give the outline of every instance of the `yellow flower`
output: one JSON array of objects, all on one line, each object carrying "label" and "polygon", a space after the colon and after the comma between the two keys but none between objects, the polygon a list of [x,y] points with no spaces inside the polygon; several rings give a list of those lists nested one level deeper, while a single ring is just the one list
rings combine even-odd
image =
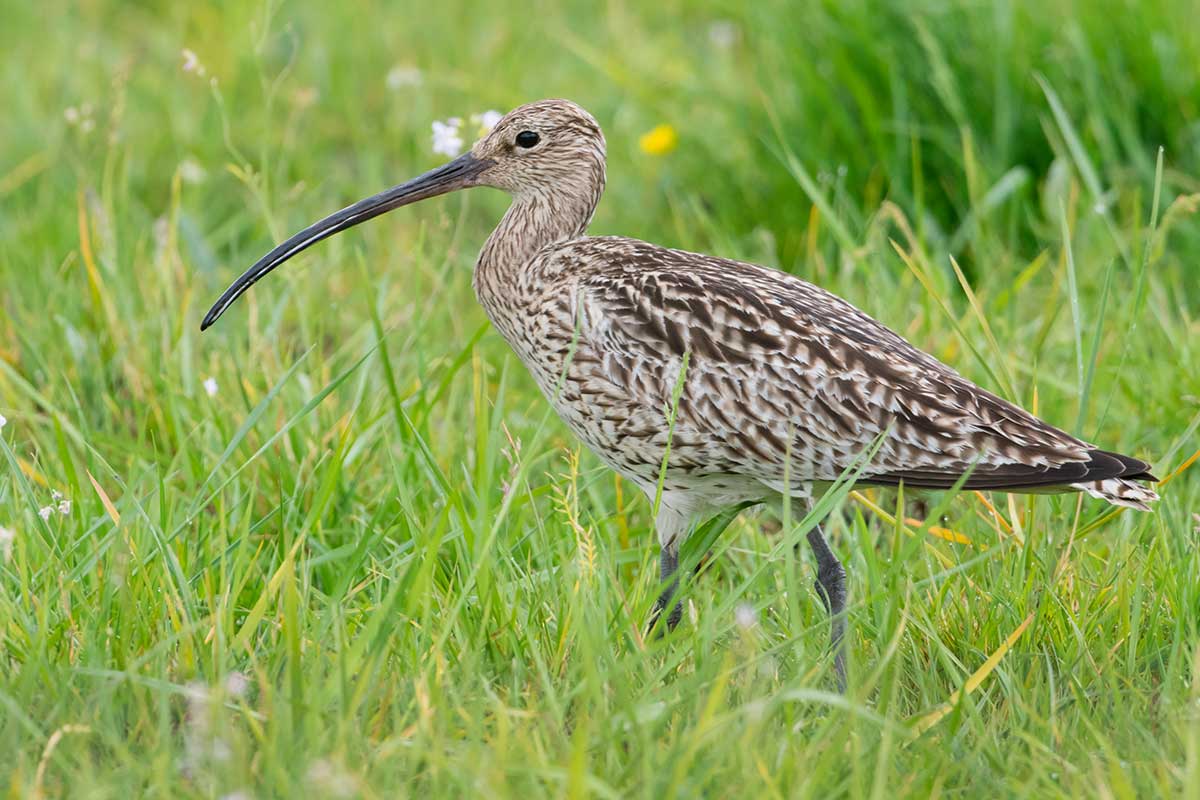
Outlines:
[{"label": "yellow flower", "polygon": [[644,153],[655,156],[660,156],[669,153],[675,149],[678,143],[678,136],[674,127],[669,124],[660,124],[641,136],[639,140],[639,147]]}]

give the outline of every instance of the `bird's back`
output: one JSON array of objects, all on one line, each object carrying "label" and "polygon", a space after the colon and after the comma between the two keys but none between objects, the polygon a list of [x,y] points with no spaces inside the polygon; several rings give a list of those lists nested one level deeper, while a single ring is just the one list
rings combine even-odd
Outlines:
[{"label": "bird's back", "polygon": [[666,488],[752,481],[776,491],[795,491],[813,482],[833,480],[878,440],[880,446],[865,471],[874,482],[945,488],[969,473],[967,488],[1028,489],[1148,476],[1145,462],[1100,451],[976,385],[838,297],[790,275],[748,263],[670,249],[622,237],[584,237],[545,247],[524,269],[539,288],[497,323],[564,419],[588,445],[615,468],[644,485],[656,481],[670,441]]}]

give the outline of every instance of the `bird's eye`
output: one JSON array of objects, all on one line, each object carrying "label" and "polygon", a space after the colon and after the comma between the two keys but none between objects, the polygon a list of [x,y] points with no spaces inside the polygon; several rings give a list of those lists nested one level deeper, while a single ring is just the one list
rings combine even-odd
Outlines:
[{"label": "bird's eye", "polygon": [[533,148],[540,140],[539,134],[533,131],[526,130],[517,134],[515,141],[517,145],[523,148]]}]

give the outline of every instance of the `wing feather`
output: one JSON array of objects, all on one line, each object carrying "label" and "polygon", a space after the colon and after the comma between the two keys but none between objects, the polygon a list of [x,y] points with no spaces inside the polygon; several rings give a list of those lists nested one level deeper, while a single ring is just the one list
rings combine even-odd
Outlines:
[{"label": "wing feather", "polygon": [[1050,486],[1120,477],[1150,480],[1149,465],[1129,457],[1101,451],[979,387],[840,298],[785,273],[737,261],[664,248],[625,238],[596,237],[568,242],[556,256],[574,275],[584,345],[601,354],[613,395],[659,407],[669,402],[686,353],[688,360],[675,429],[683,441],[717,442],[692,461],[713,460],[713,469],[733,469],[768,481],[835,479],[880,434],[883,442],[869,469],[870,482],[945,488],[967,475],[966,488],[996,489]]}]

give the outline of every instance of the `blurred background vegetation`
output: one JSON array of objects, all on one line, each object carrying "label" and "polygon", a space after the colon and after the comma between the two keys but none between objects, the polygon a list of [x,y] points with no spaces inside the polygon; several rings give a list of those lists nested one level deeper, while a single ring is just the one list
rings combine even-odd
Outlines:
[{"label": "blurred background vegetation", "polygon": [[[0,1],[0,434],[0,765],[12,794],[214,796],[566,793],[614,795],[1144,795],[1200,792],[1200,730],[1194,672],[1200,635],[1199,483],[1188,469],[1200,418],[1200,26],[1191,0],[828,2],[189,3]],[[637,633],[653,598],[654,549],[646,505],[571,441],[473,301],[469,267],[506,198],[480,191],[405,210],[321,245],[264,283],[203,338],[198,320],[223,287],[276,241],[326,213],[432,167],[431,123],[554,96],[570,97],[597,116],[609,141],[609,188],[591,230],[756,261],[795,273],[840,294],[976,380],[1087,438],[1150,459],[1170,482],[1157,515],[1108,517],[1090,500],[967,497],[908,508],[970,542],[935,542],[922,518],[899,530],[894,493],[849,499],[829,526],[852,576],[855,675],[846,701],[826,695],[823,612],[807,581],[779,568],[790,550],[752,515],[735,525],[691,597],[698,621],[669,642],[645,643]],[[975,695],[953,695],[1017,630],[1023,633]],[[731,613],[741,603],[760,621],[746,631]],[[916,739],[911,733],[940,709],[952,712]]]}]

